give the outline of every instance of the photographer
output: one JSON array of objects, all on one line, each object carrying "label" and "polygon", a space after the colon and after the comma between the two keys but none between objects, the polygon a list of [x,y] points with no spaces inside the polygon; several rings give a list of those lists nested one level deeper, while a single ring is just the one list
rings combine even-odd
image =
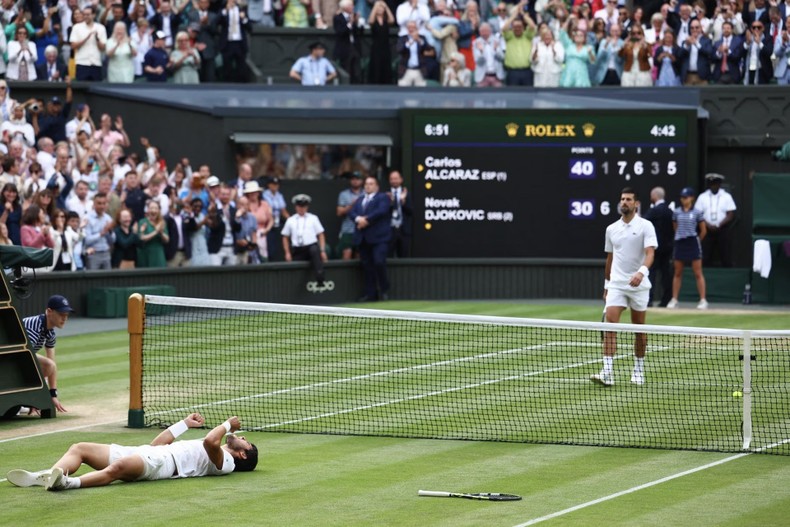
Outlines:
[{"label": "photographer", "polygon": [[49,137],[56,143],[63,141],[67,141],[66,126],[71,111],[71,107],[73,96],[70,78],[66,76],[65,80],[66,86],[66,94],[65,103],[57,96],[53,96],[46,105],[45,110],[35,111],[31,108],[32,118],[32,124],[37,139],[44,137]]},{"label": "photographer", "polygon": [[29,38],[28,26],[17,22],[15,32],[15,39],[9,42],[7,47],[8,59],[6,78],[12,80],[26,81],[35,80],[37,76],[35,64],[38,58],[36,45]]}]

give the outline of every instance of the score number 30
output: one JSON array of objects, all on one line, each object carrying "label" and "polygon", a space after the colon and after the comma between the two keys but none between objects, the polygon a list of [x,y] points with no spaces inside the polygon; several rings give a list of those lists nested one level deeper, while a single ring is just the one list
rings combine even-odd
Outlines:
[{"label": "score number 30", "polygon": [[569,201],[569,217],[572,219],[591,219],[595,218],[596,210],[603,216],[609,215],[611,211],[611,206],[609,201],[603,201],[597,208],[595,200],[573,199]]}]

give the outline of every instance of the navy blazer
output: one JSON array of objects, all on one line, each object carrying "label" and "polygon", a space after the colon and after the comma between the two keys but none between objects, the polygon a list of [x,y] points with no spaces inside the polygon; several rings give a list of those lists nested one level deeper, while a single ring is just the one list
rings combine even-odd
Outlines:
[{"label": "navy blazer", "polygon": [[[170,234],[168,243],[164,246],[166,260],[171,260],[175,255],[178,250],[178,233],[176,221],[169,213],[164,217]],[[192,255],[191,234],[197,230],[197,225],[194,217],[182,216],[182,232],[184,244],[184,251],[186,259],[190,259]]]},{"label": "navy blazer", "polygon": [[389,242],[391,233],[391,203],[389,198],[385,193],[377,192],[370,201],[363,209],[364,195],[357,199],[348,215],[350,219],[356,223],[356,217],[365,217],[369,224],[366,228],[360,229],[355,227],[353,242],[357,246],[364,241],[370,244],[385,243]]},{"label": "navy blazer", "polygon": [[[740,63],[744,53],[743,45],[744,41],[741,37],[732,34],[730,45],[730,52],[727,57],[728,71],[734,83],[737,83],[741,81]],[[713,80],[718,82],[722,74],[721,67],[721,58],[716,55],[717,51],[723,43],[723,38],[716,41],[713,45],[714,50],[713,63]]]},{"label": "navy blazer", "polygon": [[[711,69],[712,61],[716,60],[715,53],[711,40],[707,37],[702,36],[699,40],[700,47],[697,52],[697,75],[703,80],[708,80],[711,76]],[[689,71],[691,51],[689,47],[684,44],[685,55],[681,65],[681,81],[684,82]]]},{"label": "navy blazer", "polygon": [[662,253],[671,252],[674,244],[673,211],[669,208],[668,203],[664,202],[648,209],[644,215],[644,219],[649,220],[654,226],[658,241],[658,246],[657,251]]}]

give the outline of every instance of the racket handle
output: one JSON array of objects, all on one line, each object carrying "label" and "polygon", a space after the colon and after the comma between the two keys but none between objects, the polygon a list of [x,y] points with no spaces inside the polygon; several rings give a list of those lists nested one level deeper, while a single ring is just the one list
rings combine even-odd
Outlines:
[{"label": "racket handle", "polygon": [[451,492],[436,491],[420,490],[418,492],[418,496],[435,497],[451,497]]}]

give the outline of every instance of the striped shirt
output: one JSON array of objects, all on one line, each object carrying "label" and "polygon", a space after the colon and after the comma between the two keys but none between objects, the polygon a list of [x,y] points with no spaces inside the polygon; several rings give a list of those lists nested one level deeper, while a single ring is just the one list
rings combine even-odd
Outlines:
[{"label": "striped shirt", "polygon": [[703,212],[697,209],[692,209],[688,211],[683,210],[680,206],[673,211],[673,220],[676,224],[676,229],[674,239],[679,240],[692,237],[697,237],[697,232],[698,224],[704,221],[704,216]]},{"label": "striped shirt", "polygon": [[28,317],[23,319],[23,323],[27,336],[29,345],[32,352],[36,353],[43,347],[50,348],[54,348],[56,344],[56,337],[54,329],[47,329],[46,324],[46,315],[42,314],[36,316]]}]

